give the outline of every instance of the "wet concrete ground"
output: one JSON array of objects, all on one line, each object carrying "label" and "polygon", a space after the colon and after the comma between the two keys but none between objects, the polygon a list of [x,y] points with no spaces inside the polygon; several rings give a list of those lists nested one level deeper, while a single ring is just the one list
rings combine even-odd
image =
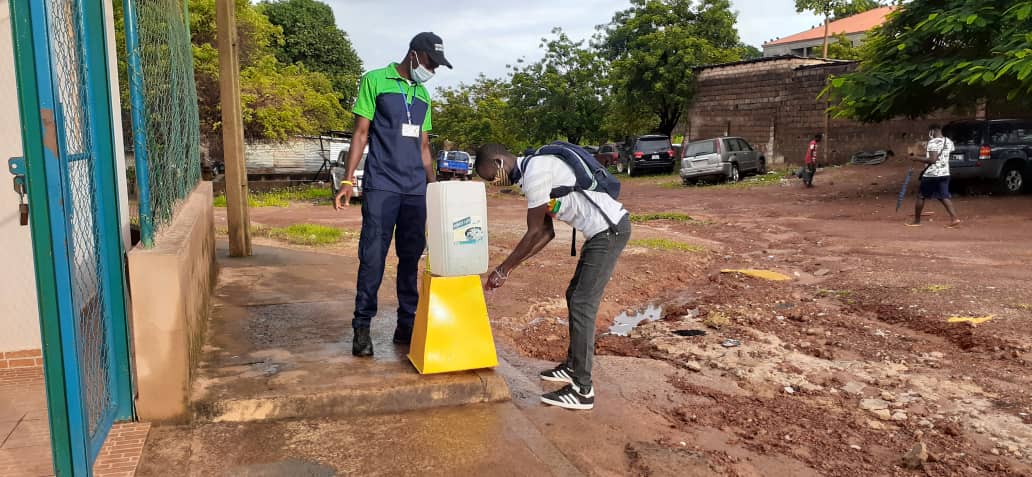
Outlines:
[{"label": "wet concrete ground", "polygon": [[208,338],[194,391],[195,423],[184,426],[152,427],[138,475],[231,476],[423,475],[587,475],[620,476],[631,474],[694,476],[727,475],[815,475],[792,459],[762,456],[739,447],[731,462],[715,462],[700,450],[726,449],[733,436],[719,431],[687,432],[663,417],[669,410],[693,404],[688,396],[671,386],[671,378],[688,373],[659,360],[599,355],[595,368],[597,405],[594,411],[577,412],[541,405],[539,395],[560,386],[540,381],[536,373],[555,364],[528,358],[502,348],[498,369],[420,377],[405,358],[405,349],[389,343],[394,327],[390,272],[381,297],[383,313],[374,322],[375,358],[360,359],[350,356],[350,324],[355,264],[351,256],[256,246],[255,257],[239,260],[219,259],[222,266]]},{"label": "wet concrete ground", "polygon": [[580,475],[565,459],[510,402],[444,408],[397,414],[353,417],[345,419],[308,419],[237,423],[210,423],[191,427],[157,428],[153,430],[146,457],[137,475],[146,476],[182,475],[201,476],[321,476],[344,475]]},{"label": "wet concrete ground", "polygon": [[351,353],[355,258],[256,246],[254,258],[220,260],[222,267],[204,353],[195,381],[192,401],[197,419],[204,421],[245,421],[307,417],[327,417],[392,412],[509,399],[504,381],[490,370],[420,376],[406,358],[407,346],[395,346],[391,341],[395,325],[393,300],[385,293],[380,308],[385,311],[374,320],[372,331],[376,353],[372,359],[354,357]]}]

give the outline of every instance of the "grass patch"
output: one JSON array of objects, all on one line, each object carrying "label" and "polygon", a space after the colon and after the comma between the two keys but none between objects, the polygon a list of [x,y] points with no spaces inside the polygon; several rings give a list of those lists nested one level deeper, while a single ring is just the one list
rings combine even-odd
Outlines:
[{"label": "grass patch", "polygon": [[636,239],[630,241],[629,245],[664,251],[673,251],[692,252],[696,253],[705,251],[704,247],[668,239]]},{"label": "grass patch", "polygon": [[296,224],[285,227],[279,228],[273,228],[257,227],[257,233],[267,237],[299,245],[328,245],[337,243],[343,240],[345,236],[345,232],[338,228],[315,224]]},{"label": "grass patch", "polygon": [[1009,306],[1012,308],[1025,311],[1032,311],[1032,304],[1022,303],[1016,303]]},{"label": "grass patch", "polygon": [[[321,202],[328,203],[332,201],[333,197],[332,191],[326,187],[302,187],[298,188],[294,188],[262,192],[251,192],[248,197],[248,207],[287,207],[292,202]],[[216,207],[226,207],[227,203],[227,198],[223,193],[214,197],[213,204]]]},{"label": "grass patch", "polygon": [[918,292],[935,293],[940,293],[947,290],[951,289],[953,287],[950,285],[936,284],[932,284],[919,288],[913,290]]},{"label": "grass patch", "polygon": [[776,170],[760,175],[751,176],[734,183],[724,183],[715,185],[712,187],[723,189],[743,189],[778,184],[783,180],[792,177],[793,173],[787,170]]},{"label": "grass patch", "polygon": [[[273,207],[285,207],[289,206],[290,201],[277,196],[262,194],[250,194],[248,197],[248,208]],[[227,207],[227,199],[225,195],[221,194],[214,197],[213,203],[214,207]]]},{"label": "grass patch", "polygon": [[[278,228],[269,227],[262,224],[251,224],[251,236],[263,237],[274,239],[297,245],[308,245],[315,246],[335,244],[358,235],[354,232],[324,225],[302,223]],[[217,227],[215,233],[219,236],[228,236],[228,227]]]},{"label": "grass patch", "polygon": [[625,183],[648,184],[663,188],[673,189],[678,188],[683,185],[678,172],[670,173],[660,173],[654,174],[647,172],[643,172],[644,175],[630,176],[625,173],[621,174],[613,172],[619,181]]},{"label": "grass patch", "polygon": [[697,220],[687,214],[671,212],[662,212],[660,213],[634,214],[631,215],[630,219],[632,223],[641,223],[662,220],[666,220],[680,222],[698,222]]},{"label": "grass patch", "polygon": [[707,314],[707,315],[702,322],[705,326],[715,329],[719,329],[730,324],[730,320],[727,315],[719,311],[714,311]]},{"label": "grass patch", "polygon": [[830,297],[845,298],[851,296],[852,292],[848,290],[839,290],[821,289],[816,293],[820,297]]}]

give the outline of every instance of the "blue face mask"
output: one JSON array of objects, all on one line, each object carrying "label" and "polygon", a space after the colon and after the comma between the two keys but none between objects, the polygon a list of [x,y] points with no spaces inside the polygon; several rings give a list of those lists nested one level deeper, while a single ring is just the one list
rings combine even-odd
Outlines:
[{"label": "blue face mask", "polygon": [[434,77],[435,73],[427,68],[418,61],[418,54],[414,54],[413,59],[415,63],[415,68],[410,60],[410,69],[413,79],[420,84],[424,84]]}]

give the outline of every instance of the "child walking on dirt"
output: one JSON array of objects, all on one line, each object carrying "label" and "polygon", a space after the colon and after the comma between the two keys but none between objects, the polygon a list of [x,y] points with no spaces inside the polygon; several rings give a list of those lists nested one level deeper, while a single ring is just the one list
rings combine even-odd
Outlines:
[{"label": "child walking on dirt", "polygon": [[797,172],[797,176],[801,179],[807,188],[813,187],[813,178],[817,168],[817,160],[819,148],[819,144],[821,143],[823,136],[822,134],[816,134],[813,139],[809,144],[806,151],[804,166]]},{"label": "child walking on dirt", "polygon": [[937,199],[943,204],[951,220],[947,227],[956,227],[960,225],[960,221],[954,208],[949,190],[950,176],[949,158],[954,148],[954,144],[950,139],[943,136],[941,129],[938,125],[930,125],[929,130],[929,140],[927,144],[925,157],[914,156],[910,159],[927,165],[920,177],[920,186],[913,221],[905,223],[909,226],[920,226],[925,199]]}]

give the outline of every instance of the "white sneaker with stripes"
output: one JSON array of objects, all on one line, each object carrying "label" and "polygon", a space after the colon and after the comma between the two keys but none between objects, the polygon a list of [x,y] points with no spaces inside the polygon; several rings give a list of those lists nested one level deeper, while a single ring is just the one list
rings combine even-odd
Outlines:
[{"label": "white sneaker with stripes", "polygon": [[544,394],[541,399],[543,403],[568,409],[577,410],[589,410],[593,408],[594,402],[594,392],[593,387],[581,387],[574,384],[570,384],[557,391]]},{"label": "white sneaker with stripes", "polygon": [[569,384],[573,384],[573,370],[569,368],[564,363],[559,365],[555,368],[550,370],[542,371],[539,375],[542,380],[554,382],[563,382]]}]

